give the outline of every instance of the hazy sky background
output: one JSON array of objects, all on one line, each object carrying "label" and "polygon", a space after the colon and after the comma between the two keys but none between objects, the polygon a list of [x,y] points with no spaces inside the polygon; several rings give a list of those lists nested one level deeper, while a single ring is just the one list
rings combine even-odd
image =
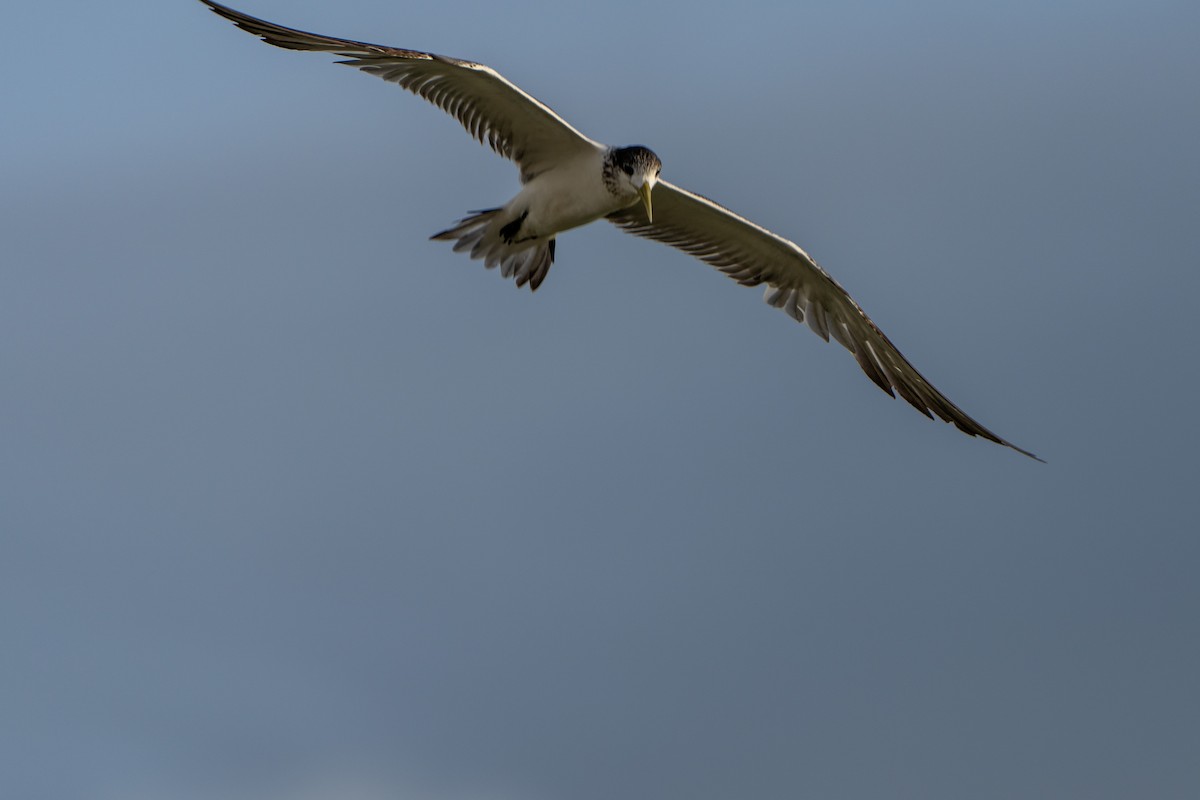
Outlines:
[{"label": "hazy sky background", "polygon": [[308,30],[470,57],[492,65],[598,140],[653,146],[669,180],[710,196],[805,246],[853,294],[920,370],[979,421],[1049,460],[1045,466],[932,421],[877,391],[849,357],[700,262],[600,224],[562,236],[548,282],[533,296],[427,237],[470,210],[501,203],[517,189],[515,171],[423,101],[323,57],[268,48],[190,0],[22,3],[5,10],[0,177],[0,795],[15,798],[574,800],[1185,798],[1200,797],[1200,490],[1196,305],[1200,287],[1200,6],[1193,2],[516,3],[244,0],[244,11]]}]

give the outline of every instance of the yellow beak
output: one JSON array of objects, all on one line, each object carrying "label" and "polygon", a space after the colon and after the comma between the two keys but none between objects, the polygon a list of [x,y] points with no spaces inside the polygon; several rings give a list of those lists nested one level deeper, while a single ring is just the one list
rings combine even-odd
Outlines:
[{"label": "yellow beak", "polygon": [[653,222],[652,202],[651,198],[652,186],[649,181],[643,183],[639,190],[640,195],[646,210],[649,221]]}]

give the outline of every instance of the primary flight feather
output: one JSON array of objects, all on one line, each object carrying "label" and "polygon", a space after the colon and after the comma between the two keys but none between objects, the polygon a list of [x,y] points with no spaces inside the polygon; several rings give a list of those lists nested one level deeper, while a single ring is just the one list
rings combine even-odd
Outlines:
[{"label": "primary flight feather", "polygon": [[800,247],[709,200],[658,178],[663,164],[655,153],[642,146],[608,147],[583,135],[549,108],[485,65],[442,55],[305,33],[248,16],[211,0],[199,0],[220,15],[272,45],[288,49],[328,52],[344,57],[342,62],[400,85],[455,117],[474,137],[519,166],[522,189],[504,206],[476,212],[431,238],[454,242],[454,251],[464,251],[535,291],[543,282],[554,259],[556,235],[604,217],[629,233],[668,244],[701,259],[746,286],[766,285],[765,300],[808,326],[827,341],[832,337],[854,355],[866,375],[893,398],[897,393],[926,416],[942,418],[969,435],[982,437],[1037,459],[1034,455],[989,431],[934,388],[907,360],[840,285]]}]

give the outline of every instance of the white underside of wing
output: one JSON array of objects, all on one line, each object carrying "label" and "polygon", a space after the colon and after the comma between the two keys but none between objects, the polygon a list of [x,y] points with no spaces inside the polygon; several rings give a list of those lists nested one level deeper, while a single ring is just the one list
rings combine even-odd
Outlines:
[{"label": "white underside of wing", "polygon": [[397,84],[441,108],[459,121],[471,135],[519,165],[523,182],[563,161],[592,152],[602,152],[606,148],[580,133],[548,107],[486,65],[431,53],[330,37],[289,28],[246,15],[210,0],[200,0],[217,13],[270,44],[287,49],[334,53],[347,59],[344,63]]},{"label": "white underside of wing", "polygon": [[654,220],[651,224],[641,207],[631,207],[610,216],[610,220],[631,233],[668,244],[701,259],[746,286],[766,284],[765,301],[807,325],[827,342],[832,337],[853,354],[867,376],[889,395],[899,395],[927,416],[936,416],[969,434],[992,440],[1035,458],[1033,454],[1007,442],[968,416],[934,387],[905,358],[846,291],[800,247],[712,201],[661,180],[654,190]]}]

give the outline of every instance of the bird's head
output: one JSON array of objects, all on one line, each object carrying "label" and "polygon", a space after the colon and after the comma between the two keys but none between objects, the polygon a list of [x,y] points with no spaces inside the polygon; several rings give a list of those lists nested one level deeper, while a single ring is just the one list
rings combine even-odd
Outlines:
[{"label": "bird's head", "polygon": [[619,194],[628,196],[636,203],[636,198],[640,198],[646,210],[648,219],[653,220],[651,194],[660,174],[662,165],[658,156],[646,147],[636,145],[627,147],[613,149],[609,154],[612,176]]}]

